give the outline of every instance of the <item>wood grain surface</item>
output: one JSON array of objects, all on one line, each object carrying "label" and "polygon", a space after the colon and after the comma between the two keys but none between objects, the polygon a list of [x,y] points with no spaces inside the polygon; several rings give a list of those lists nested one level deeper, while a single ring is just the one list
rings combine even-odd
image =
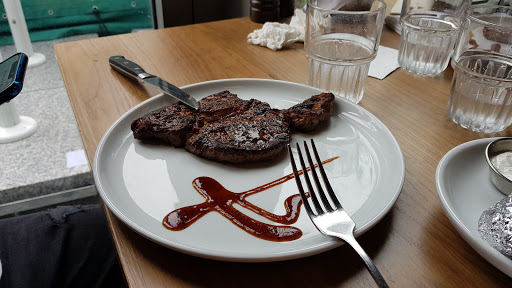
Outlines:
[{"label": "wood grain surface", "polygon": [[[383,80],[368,78],[364,97],[360,105],[375,115],[391,130],[401,147],[405,158],[406,176],[402,191],[394,207],[384,219],[359,239],[391,287],[512,287],[512,280],[476,253],[459,235],[445,214],[438,197],[435,185],[435,173],[438,163],[445,153],[459,144],[479,138],[511,135],[511,128],[499,133],[489,134],[474,133],[456,125],[447,117],[446,108],[453,71],[449,67],[445,72],[433,77],[417,76],[399,68]],[[230,78],[264,78],[306,83],[307,61],[302,42],[279,52],[246,43],[247,34],[262,26],[244,18],[128,34],[59,44],[55,46],[55,51],[89,161],[92,163],[98,143],[108,128],[129,109],[148,98],[148,91],[109,68],[109,56],[121,55],[140,64],[147,70],[179,86],[210,80]],[[301,259],[274,263],[245,264],[214,261],[188,256],[160,246],[138,235],[105,209],[121,263],[130,287],[375,287],[374,282],[355,252],[346,245],[322,254]],[[398,48],[399,36],[385,27],[380,45]]]}]

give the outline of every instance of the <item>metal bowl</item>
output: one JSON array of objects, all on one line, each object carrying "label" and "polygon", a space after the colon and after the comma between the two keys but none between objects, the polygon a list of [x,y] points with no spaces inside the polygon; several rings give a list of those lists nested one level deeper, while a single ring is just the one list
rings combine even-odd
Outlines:
[{"label": "metal bowl", "polygon": [[512,193],[512,180],[504,176],[493,163],[492,160],[496,156],[505,152],[512,152],[512,137],[508,137],[506,138],[502,138],[495,140],[488,144],[485,151],[486,159],[490,169],[490,179],[494,186],[504,194],[509,195]]}]

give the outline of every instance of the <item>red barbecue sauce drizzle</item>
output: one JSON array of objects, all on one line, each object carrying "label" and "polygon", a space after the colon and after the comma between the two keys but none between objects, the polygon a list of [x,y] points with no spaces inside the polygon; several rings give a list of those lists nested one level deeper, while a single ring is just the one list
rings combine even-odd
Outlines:
[{"label": "red barbecue sauce drizzle", "polygon": [[[245,198],[249,196],[263,191],[281,184],[295,177],[292,173],[271,182],[244,192],[238,193],[232,192],[223,187],[218,181],[209,177],[199,177],[193,180],[192,185],[206,200],[206,202],[177,209],[165,216],[162,222],[163,226],[168,229],[174,231],[179,231],[185,229],[206,214],[210,212],[215,211],[221,214],[234,224],[251,235],[266,240],[280,242],[296,240],[302,236],[302,230],[291,226],[280,226],[268,224],[258,221],[244,214],[232,206],[236,203],[274,222],[286,225],[292,224],[296,222],[300,214],[300,206],[302,202],[299,194],[293,195],[287,198],[284,203],[286,211],[286,215],[277,215],[269,212],[247,201]],[[340,157],[339,156],[328,159],[322,162],[324,164],[330,162]],[[299,175],[303,174],[303,170],[299,170]]]},{"label": "red barbecue sauce drizzle", "polygon": [[471,31],[469,34],[470,41],[469,39],[469,45],[473,46],[470,48],[475,49],[479,47],[479,46],[476,41],[475,39],[474,41],[474,35]]}]

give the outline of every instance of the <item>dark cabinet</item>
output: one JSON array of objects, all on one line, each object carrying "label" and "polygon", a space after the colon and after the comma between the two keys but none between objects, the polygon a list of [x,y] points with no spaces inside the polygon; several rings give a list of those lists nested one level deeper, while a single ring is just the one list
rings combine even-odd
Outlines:
[{"label": "dark cabinet", "polygon": [[160,3],[154,0],[157,17],[160,14],[162,18],[160,22],[164,26],[158,25],[159,28],[186,25],[220,20],[248,16],[249,14],[250,0],[158,0]]}]

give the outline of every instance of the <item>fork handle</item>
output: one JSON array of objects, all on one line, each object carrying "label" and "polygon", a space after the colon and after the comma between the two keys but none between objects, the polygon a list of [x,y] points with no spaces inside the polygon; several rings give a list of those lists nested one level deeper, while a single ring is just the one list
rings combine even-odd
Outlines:
[{"label": "fork handle", "polygon": [[387,288],[389,287],[381,274],[371,259],[357,241],[353,238],[347,237],[343,237],[343,240],[348,244],[358,253],[360,257],[364,262],[366,266],[367,269],[374,279],[374,280],[379,287],[383,288]]}]

